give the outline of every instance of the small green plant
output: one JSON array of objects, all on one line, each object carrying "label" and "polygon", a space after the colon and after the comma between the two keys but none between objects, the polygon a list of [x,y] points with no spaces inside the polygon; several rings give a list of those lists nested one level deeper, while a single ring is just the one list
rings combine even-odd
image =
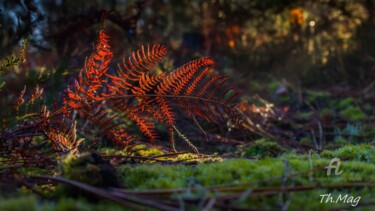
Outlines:
[{"label": "small green plant", "polygon": [[[29,43],[29,37],[27,36],[23,39],[21,50],[18,56],[17,57],[13,56],[9,56],[4,58],[5,59],[0,60],[0,76],[6,71],[14,66],[15,66],[25,61],[25,52],[27,47]],[[5,83],[6,82],[2,81],[0,83],[0,90],[4,87]]]},{"label": "small green plant", "polygon": [[354,122],[363,120],[367,118],[367,116],[359,107],[351,106],[350,106],[345,109],[341,111],[340,110],[340,115],[345,119],[349,121],[350,121]]},{"label": "small green plant", "polygon": [[259,140],[258,140],[251,146],[247,149],[245,150],[244,155],[246,157],[262,157],[260,158],[269,157],[276,157],[286,151],[285,149],[275,142],[265,139],[261,139]]}]

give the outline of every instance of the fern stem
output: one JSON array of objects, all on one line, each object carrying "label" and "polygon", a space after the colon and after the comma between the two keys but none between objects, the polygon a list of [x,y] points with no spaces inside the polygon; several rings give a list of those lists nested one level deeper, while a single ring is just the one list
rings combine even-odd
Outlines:
[{"label": "fern stem", "polygon": [[203,101],[214,103],[229,107],[228,105],[227,105],[223,102],[218,101],[204,98],[200,97],[193,96],[179,95],[172,95],[154,94],[128,94],[126,95],[110,97],[105,98],[101,99],[101,101],[105,100],[118,99],[136,97],[156,97],[175,98],[179,98],[194,99],[198,100]]},{"label": "fern stem", "polygon": [[180,132],[174,125],[173,128],[182,139],[194,150],[196,154],[199,154],[199,151],[198,150],[185,135]]}]

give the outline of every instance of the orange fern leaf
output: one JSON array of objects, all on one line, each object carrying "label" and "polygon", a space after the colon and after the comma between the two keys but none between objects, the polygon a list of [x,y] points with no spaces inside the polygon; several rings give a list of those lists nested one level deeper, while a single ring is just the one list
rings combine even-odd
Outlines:
[{"label": "orange fern leaf", "polygon": [[174,132],[187,142],[189,146],[193,146],[187,138],[177,129],[175,120],[179,109],[195,120],[196,116],[220,126],[227,117],[238,125],[242,124],[241,118],[232,108],[230,104],[235,95],[228,98],[227,94],[230,89],[225,89],[226,76],[212,75],[215,63],[210,57],[203,58],[191,61],[169,73],[163,73],[158,75],[152,74],[151,69],[166,56],[166,49],[163,45],[142,46],[139,50],[132,52],[130,56],[117,65],[116,75],[107,72],[112,56],[108,42],[109,36],[101,29],[94,52],[85,63],[85,68],[81,70],[78,78],[75,82],[73,89],[67,88],[63,104],[68,108],[76,110],[84,117],[101,130],[102,134],[111,139],[119,146],[125,146],[138,140],[135,136],[131,135],[121,127],[124,123],[121,118],[125,118],[134,121],[141,133],[152,141],[160,137],[155,126],[156,122],[163,124],[167,129],[172,146],[174,146]]}]

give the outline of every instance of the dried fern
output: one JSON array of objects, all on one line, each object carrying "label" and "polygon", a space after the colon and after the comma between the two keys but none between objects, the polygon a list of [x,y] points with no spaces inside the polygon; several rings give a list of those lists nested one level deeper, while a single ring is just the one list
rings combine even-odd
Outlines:
[{"label": "dried fern", "polygon": [[[226,77],[214,74],[214,67],[215,63],[211,58],[207,57],[191,61],[169,73],[164,72],[158,75],[151,73],[152,68],[166,56],[166,47],[159,45],[143,46],[129,57],[118,64],[116,74],[108,74],[108,66],[112,58],[112,55],[108,41],[109,37],[103,29],[99,33],[98,40],[93,54],[88,58],[75,83],[73,88],[67,87],[64,101],[65,111],[67,115],[73,110],[78,111],[82,116],[87,118],[102,131],[103,135],[112,140],[119,146],[124,147],[139,139],[135,135],[131,135],[121,127],[123,118],[134,121],[141,133],[152,142],[160,138],[156,128],[156,123],[160,123],[166,126],[172,146],[174,146],[174,130],[184,141],[189,140],[177,128],[175,119],[178,111],[182,110],[187,115],[194,119],[197,117],[219,125],[230,119],[237,127],[242,128],[242,120],[231,103],[234,95],[226,99],[229,89],[225,89]],[[103,101],[107,108],[114,112],[109,112],[100,106]],[[189,145],[194,146],[188,141]]]},{"label": "dried fern", "polygon": [[[99,129],[102,134],[120,148],[130,148],[147,137],[151,143],[162,138],[157,128],[157,124],[164,125],[168,132],[171,145],[175,151],[175,134],[188,144],[195,152],[199,151],[177,125],[176,120],[182,113],[193,120],[205,134],[198,122],[199,119],[219,125],[226,125],[226,121],[231,121],[239,130],[244,130],[244,123],[231,102],[236,95],[229,95],[229,90],[226,85],[227,77],[215,74],[215,62],[210,57],[206,57],[191,61],[172,71],[156,74],[151,71],[166,55],[167,49],[161,45],[143,46],[117,65],[116,72],[111,74],[108,70],[113,57],[107,33],[101,29],[93,52],[86,60],[73,85],[69,85],[65,90],[61,108],[55,108],[51,113],[43,103],[39,112],[28,114],[21,118],[24,122],[12,129],[6,129],[0,132],[0,157],[12,157],[15,153],[24,160],[34,156],[41,157],[40,150],[45,145],[49,143],[53,152],[62,153],[76,153],[82,140],[77,137],[76,132],[77,125],[76,117],[84,118],[93,126]],[[26,86],[21,92],[14,107],[17,112],[20,107],[35,106],[37,99],[42,99],[43,90],[37,86],[27,101]],[[128,120],[133,121],[139,130],[141,136],[128,129],[125,125]],[[43,138],[38,143],[34,141],[36,137]]]}]

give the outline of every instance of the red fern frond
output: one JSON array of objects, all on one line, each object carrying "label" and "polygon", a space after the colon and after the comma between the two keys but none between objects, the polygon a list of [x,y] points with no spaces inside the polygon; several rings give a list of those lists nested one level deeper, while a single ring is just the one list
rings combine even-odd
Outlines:
[{"label": "red fern frond", "polygon": [[[220,126],[227,117],[240,126],[242,123],[238,114],[234,112],[230,104],[234,95],[226,99],[229,89],[225,89],[226,77],[218,75],[212,75],[215,63],[210,57],[203,58],[191,61],[169,73],[153,74],[150,70],[166,56],[166,47],[159,45],[147,46],[131,53],[130,57],[118,64],[116,76],[107,72],[112,56],[108,42],[109,36],[101,29],[94,53],[85,62],[85,68],[81,70],[73,89],[67,88],[64,100],[64,104],[67,108],[77,110],[81,116],[87,118],[92,124],[100,129],[103,135],[112,140],[119,146],[124,146],[139,140],[134,136],[129,134],[124,128],[120,127],[123,123],[122,118],[134,121],[141,133],[152,141],[160,137],[156,129],[155,123],[158,122],[166,126],[172,144],[174,147],[174,131],[191,146],[190,142],[176,127],[176,117],[179,110],[185,111],[186,115],[195,119],[196,116]],[[107,107],[101,107],[102,103]]]},{"label": "red fern frond", "polygon": [[197,96],[202,97],[206,94],[207,94],[207,90],[213,86],[215,86],[213,85],[221,80],[225,79],[227,77],[220,75],[217,76],[214,76],[209,79],[198,93]]},{"label": "red fern frond", "polygon": [[192,95],[194,91],[195,91],[197,86],[199,82],[201,82],[204,77],[210,72],[213,70],[213,67],[208,67],[204,69],[200,74],[196,76],[194,80],[189,86],[185,92],[184,94],[188,96]]},{"label": "red fern frond", "polygon": [[43,88],[39,88],[39,86],[37,85],[29,101],[29,103],[33,104],[35,100],[37,100],[39,97],[40,99],[43,93]]},{"label": "red fern frond", "polygon": [[103,29],[99,33],[99,37],[93,54],[89,57],[85,63],[85,68],[81,72],[80,77],[85,77],[80,79],[83,83],[83,84],[87,85],[86,91],[89,96],[94,96],[96,91],[101,87],[102,83],[102,78],[108,70],[109,64],[113,56],[108,42],[109,36],[105,33]]},{"label": "red fern frond", "polygon": [[[94,53],[85,61],[85,68],[81,69],[78,77],[78,81],[75,81],[73,89],[72,91],[68,86],[65,92],[65,97],[63,102],[65,107],[79,111],[82,117],[86,117],[93,125],[101,129],[102,133],[108,138],[113,140],[116,145],[123,147],[127,144],[135,140],[133,136],[127,133],[122,129],[117,129],[117,125],[113,124],[113,121],[118,115],[110,115],[102,108],[97,106],[97,102],[103,99],[104,94],[99,92],[105,82],[104,78],[107,74],[108,68],[113,56],[109,44],[109,37],[105,32],[103,28],[99,33],[99,37],[95,46]],[[110,91],[116,91],[115,89]]]},{"label": "red fern frond", "polygon": [[23,97],[24,97],[26,91],[26,87],[25,85],[22,91],[21,91],[16,103],[14,106],[15,110],[18,110],[19,108],[25,101]]},{"label": "red fern frond", "polygon": [[134,52],[132,54],[127,60],[123,59],[122,65],[118,64],[118,72],[119,76],[124,78],[127,84],[129,90],[132,86],[132,82],[138,82],[143,72],[150,70],[154,66],[164,58],[166,54],[166,47],[159,45],[153,45],[151,49],[148,45],[146,51],[144,46],[142,46],[141,49]]},{"label": "red fern frond", "polygon": [[132,91],[133,94],[138,95],[144,95],[152,90],[162,79],[164,75],[150,75],[150,73],[142,73],[139,79],[139,86],[134,86],[131,91]]},{"label": "red fern frond", "polygon": [[212,66],[216,63],[209,57],[205,57],[200,59],[194,60],[184,65],[170,73],[169,75],[164,78],[162,82],[158,85],[156,94],[167,94],[178,95],[180,92],[185,86],[193,76],[199,68],[204,67]]},{"label": "red fern frond", "polygon": [[[113,56],[110,49],[109,40],[109,36],[105,33],[104,29],[100,30],[98,39],[94,49],[94,53],[90,56],[88,58],[85,63],[85,68],[81,69],[78,77],[78,81],[75,81],[74,90],[70,90],[68,86],[65,92],[66,92],[66,96],[64,100],[64,105],[68,107],[71,105],[77,105],[79,101],[86,99],[95,100],[100,100],[99,95],[96,94],[99,89],[101,88],[104,81],[102,79],[108,70],[110,61],[111,61]],[[73,103],[70,102],[73,101]]]},{"label": "red fern frond", "polygon": [[131,112],[127,117],[132,120],[135,121],[136,125],[138,126],[140,130],[146,137],[150,138],[151,143],[152,142],[159,138],[159,134],[157,133],[155,129],[155,125],[151,118],[148,116],[142,116],[137,112],[139,111],[132,110]]},{"label": "red fern frond", "polygon": [[58,129],[50,128],[51,129],[45,131],[45,135],[51,140],[52,144],[52,148],[57,152],[69,152],[74,154],[78,152],[78,148],[79,144],[84,140],[82,139],[77,139],[76,134],[76,122],[73,122],[70,127],[69,125],[68,127],[67,123],[63,122],[63,123],[58,125]]},{"label": "red fern frond", "polygon": [[121,112],[122,112],[122,116],[123,116],[128,119],[134,121],[139,128],[142,133],[152,141],[156,140],[159,136],[157,132],[156,131],[154,123],[150,117],[139,107],[133,107],[129,106],[129,102],[126,100],[120,99],[116,99],[118,100],[111,100],[112,104],[112,106],[116,111]]}]

